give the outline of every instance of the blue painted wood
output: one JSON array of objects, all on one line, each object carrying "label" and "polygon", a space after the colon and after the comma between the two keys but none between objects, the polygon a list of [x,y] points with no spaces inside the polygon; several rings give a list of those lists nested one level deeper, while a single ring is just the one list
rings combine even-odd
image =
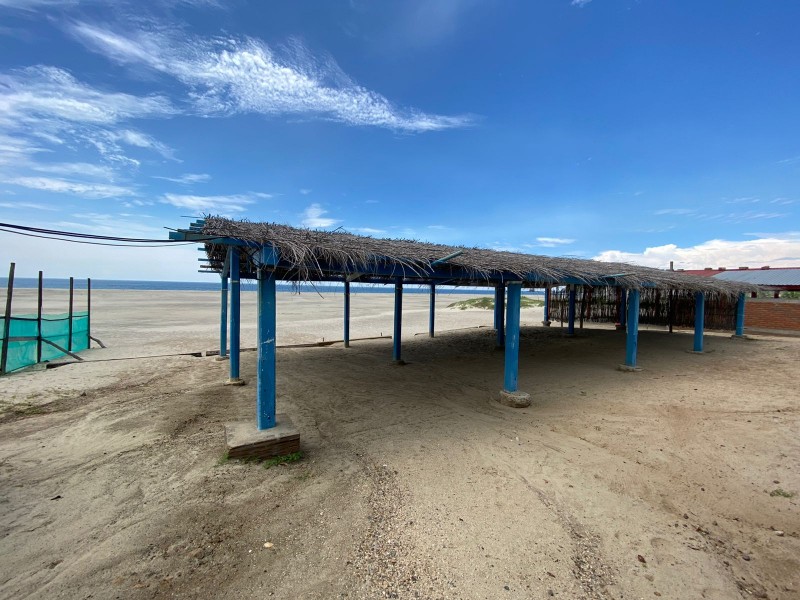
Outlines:
[{"label": "blue painted wood", "polygon": [[504,348],[506,343],[505,326],[505,314],[506,292],[505,285],[502,284],[495,287],[495,318],[496,340],[496,348]]},{"label": "blue painted wood", "polygon": [[703,352],[704,339],[703,341],[704,323],[705,297],[704,292],[696,292],[695,297],[695,320],[694,341],[693,350],[696,352]]},{"label": "blue painted wood", "polygon": [[444,263],[463,254],[463,250],[458,250],[446,256],[431,262],[431,266],[436,266]]},{"label": "blue painted wood", "polygon": [[403,286],[402,279],[397,278],[395,285],[394,320],[393,345],[393,360],[397,361],[401,361],[401,346],[402,324],[402,300]]},{"label": "blue painted wood", "polygon": [[240,375],[240,260],[238,248],[232,247],[230,255],[230,309],[229,313],[230,323],[230,355],[229,376],[232,381],[238,380]]},{"label": "blue painted wood", "polygon": [[351,299],[350,292],[350,282],[345,278],[344,285],[344,324],[343,339],[345,348],[349,348],[350,344],[350,303]]},{"label": "blue painted wood", "polygon": [[504,391],[509,392],[516,392],[518,384],[518,366],[520,335],[521,282],[513,282],[508,284],[508,294],[506,310],[506,320],[504,382]]},{"label": "blue painted wood", "polygon": [[627,290],[622,287],[621,292],[619,310],[620,325],[624,327],[627,321],[627,304],[626,300],[627,296]]},{"label": "blue painted wood", "polygon": [[568,334],[573,336],[575,329],[576,303],[576,289],[574,285],[569,285],[568,304]]},{"label": "blue painted wood", "polygon": [[228,278],[224,274],[221,278],[221,305],[220,328],[220,357],[223,357],[227,356],[227,331],[228,309]]},{"label": "blue painted wood", "polygon": [[550,321],[550,311],[551,291],[551,287],[546,287],[544,297],[544,317],[543,319],[545,322]]},{"label": "blue painted wood", "polygon": [[746,298],[744,293],[740,293],[738,297],[736,313],[736,326],[735,335],[740,337],[744,335],[745,308]]},{"label": "blue painted wood", "polygon": [[258,354],[257,363],[257,426],[259,430],[269,429],[275,426],[276,422],[276,282],[274,271],[263,267],[274,261],[274,249],[270,246],[262,249],[257,289],[258,316],[257,339]]},{"label": "blue painted wood", "polygon": [[630,367],[636,367],[637,361],[640,300],[640,291],[636,289],[629,290],[629,296],[627,304],[627,324],[626,347],[626,353],[625,364]]},{"label": "blue painted wood", "polygon": [[430,288],[430,295],[429,318],[429,337],[435,337],[435,314],[436,292],[436,285],[431,283]]}]

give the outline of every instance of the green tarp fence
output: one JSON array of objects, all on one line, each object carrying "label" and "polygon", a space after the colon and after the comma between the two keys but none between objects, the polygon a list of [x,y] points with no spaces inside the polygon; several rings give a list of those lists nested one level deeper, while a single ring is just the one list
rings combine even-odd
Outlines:
[{"label": "green tarp fence", "polygon": [[[40,333],[37,315],[19,315],[10,317],[8,349],[5,364],[6,373],[37,363],[37,340],[40,336],[44,340],[48,340],[65,349],[69,349],[69,313],[42,315]],[[72,342],[71,351],[76,352],[87,349],[89,345],[89,312],[74,312],[72,319]],[[41,363],[66,355],[43,340],[41,348]],[[0,316],[0,342],[5,330],[5,318]],[[27,338],[16,342],[15,338]]]}]

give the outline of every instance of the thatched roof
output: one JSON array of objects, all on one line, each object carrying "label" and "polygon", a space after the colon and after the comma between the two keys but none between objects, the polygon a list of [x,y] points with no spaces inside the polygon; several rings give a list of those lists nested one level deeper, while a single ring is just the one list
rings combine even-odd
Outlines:
[{"label": "thatched roof", "polygon": [[[521,280],[529,286],[557,285],[577,281],[594,285],[616,285],[628,288],[652,287],[733,294],[754,290],[754,286],[635,265],[573,258],[555,257],[460,246],[450,246],[403,239],[386,239],[352,234],[344,231],[325,232],[272,223],[255,223],[211,216],[205,218],[202,235],[231,238],[264,245],[271,244],[278,250],[280,259],[292,272],[284,271],[283,276],[296,280],[325,279],[332,274],[345,275],[356,273],[371,274],[386,273],[387,269],[410,280],[424,280],[435,270],[459,274],[452,283],[476,285],[482,282],[488,285],[497,280]],[[213,270],[219,270],[224,258],[224,246],[207,243],[206,247]],[[455,254],[444,263],[433,264],[438,260]]]}]

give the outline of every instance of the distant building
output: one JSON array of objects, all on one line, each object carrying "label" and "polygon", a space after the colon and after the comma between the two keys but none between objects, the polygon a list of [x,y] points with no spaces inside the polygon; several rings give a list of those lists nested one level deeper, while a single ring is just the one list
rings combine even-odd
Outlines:
[{"label": "distant building", "polygon": [[745,330],[754,333],[774,333],[800,335],[800,300],[780,298],[781,291],[800,291],[800,267],[782,267],[776,268],[765,266],[758,268],[741,267],[732,269],[723,267],[698,270],[677,270],[683,272],[727,281],[747,283],[758,285],[761,289],[773,292],[773,298],[758,298],[755,292],[748,301],[745,316]]}]

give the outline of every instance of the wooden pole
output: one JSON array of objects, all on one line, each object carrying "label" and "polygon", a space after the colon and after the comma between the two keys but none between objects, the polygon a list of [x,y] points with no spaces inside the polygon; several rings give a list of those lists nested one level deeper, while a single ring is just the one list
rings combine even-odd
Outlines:
[{"label": "wooden pole", "polygon": [[37,363],[42,362],[42,318],[43,296],[43,271],[38,271],[38,290],[37,313]]},{"label": "wooden pole", "polygon": [[395,284],[394,320],[393,335],[393,361],[400,363],[401,359],[402,315],[402,308],[403,282],[402,278],[397,278]]},{"label": "wooden pole", "polygon": [[10,265],[8,281],[6,304],[4,316],[3,336],[2,345],[2,356],[0,356],[0,374],[6,373],[7,359],[10,330],[11,313],[13,290],[15,267],[15,263],[11,262]]},{"label": "wooden pole", "polygon": [[351,302],[350,293],[351,295],[350,287],[350,283],[345,277],[344,284],[344,300],[343,331],[343,340],[345,348],[349,348],[350,344],[350,300]]},{"label": "wooden pole", "polygon": [[70,276],[69,283],[69,304],[68,321],[68,340],[67,349],[72,352],[72,342],[73,320],[74,296],[74,278]]},{"label": "wooden pole", "polygon": [[277,261],[276,250],[271,246],[263,246],[261,250],[261,267],[258,272],[257,289],[257,334],[258,342],[257,365],[257,428],[262,431],[276,426],[276,285],[275,274],[272,269],[267,270],[266,266],[274,266]]}]

